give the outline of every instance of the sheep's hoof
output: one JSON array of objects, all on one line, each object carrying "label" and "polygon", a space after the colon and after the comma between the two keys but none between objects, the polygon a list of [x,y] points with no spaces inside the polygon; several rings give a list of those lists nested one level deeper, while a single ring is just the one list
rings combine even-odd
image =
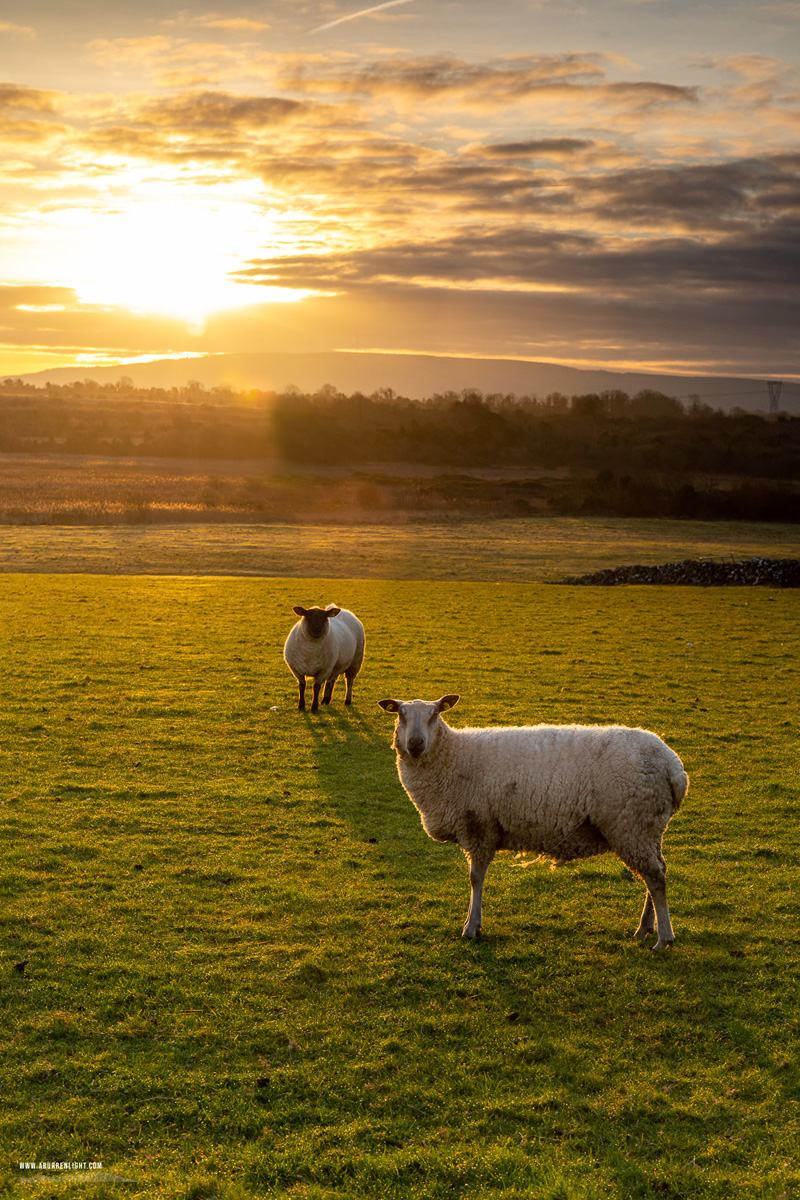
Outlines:
[{"label": "sheep's hoof", "polygon": [[654,932],[654,930],[637,930],[632,937],[641,944],[645,944],[648,936]]},{"label": "sheep's hoof", "polygon": [[471,929],[469,925],[465,925],[462,932],[462,937],[473,940],[478,940],[481,930],[481,925]]},{"label": "sheep's hoof", "polygon": [[656,944],[651,947],[651,951],[661,951],[670,949],[672,947],[674,939],[664,940],[659,939]]}]

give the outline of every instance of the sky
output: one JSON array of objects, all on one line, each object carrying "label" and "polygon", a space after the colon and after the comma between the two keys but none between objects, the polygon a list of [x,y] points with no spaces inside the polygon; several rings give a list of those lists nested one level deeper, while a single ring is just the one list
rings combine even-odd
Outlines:
[{"label": "sky", "polygon": [[800,379],[800,0],[399,0],[377,5],[348,0],[190,1],[131,0],[5,0],[0,13],[0,377],[74,364],[77,378],[90,377],[91,367],[173,356],[269,351],[377,351],[515,358],[622,370]]}]

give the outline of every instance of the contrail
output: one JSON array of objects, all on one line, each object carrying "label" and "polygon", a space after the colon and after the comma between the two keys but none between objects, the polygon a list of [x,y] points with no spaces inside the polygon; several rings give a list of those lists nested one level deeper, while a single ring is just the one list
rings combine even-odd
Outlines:
[{"label": "contrail", "polygon": [[337,19],[312,30],[310,33],[313,34],[328,30],[343,23],[360,17],[396,6],[410,2],[410,0],[387,0],[387,2],[359,11]]}]

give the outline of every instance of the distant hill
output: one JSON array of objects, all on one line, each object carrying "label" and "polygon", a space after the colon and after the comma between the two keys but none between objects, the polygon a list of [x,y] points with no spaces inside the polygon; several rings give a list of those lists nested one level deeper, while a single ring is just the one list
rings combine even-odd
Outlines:
[{"label": "distant hill", "polygon": [[[38,385],[90,378],[106,383],[127,375],[139,387],[183,386],[192,379],[207,387],[231,385],[235,390],[259,389],[283,391],[289,384],[312,393],[328,383],[346,394],[361,392],[368,394],[385,387],[412,399],[422,399],[437,393],[473,388],[484,393],[511,393],[543,397],[554,391],[570,395],[618,389],[632,395],[644,389],[653,389],[684,400],[695,394],[714,408],[765,411],[770,407],[766,381],[720,376],[686,376],[590,370],[523,360],[364,353],[329,352],[325,353],[261,353],[214,355],[190,359],[168,359],[111,367],[62,367],[23,376],[24,380]],[[781,396],[779,408],[792,414],[800,413],[800,382],[786,382]]]}]

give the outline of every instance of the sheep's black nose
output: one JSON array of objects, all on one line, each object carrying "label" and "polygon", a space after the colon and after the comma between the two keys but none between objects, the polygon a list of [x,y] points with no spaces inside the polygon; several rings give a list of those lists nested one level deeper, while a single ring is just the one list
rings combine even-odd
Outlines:
[{"label": "sheep's black nose", "polygon": [[415,737],[409,739],[408,745],[409,753],[414,757],[419,757],[425,751],[425,743],[423,739]]}]

